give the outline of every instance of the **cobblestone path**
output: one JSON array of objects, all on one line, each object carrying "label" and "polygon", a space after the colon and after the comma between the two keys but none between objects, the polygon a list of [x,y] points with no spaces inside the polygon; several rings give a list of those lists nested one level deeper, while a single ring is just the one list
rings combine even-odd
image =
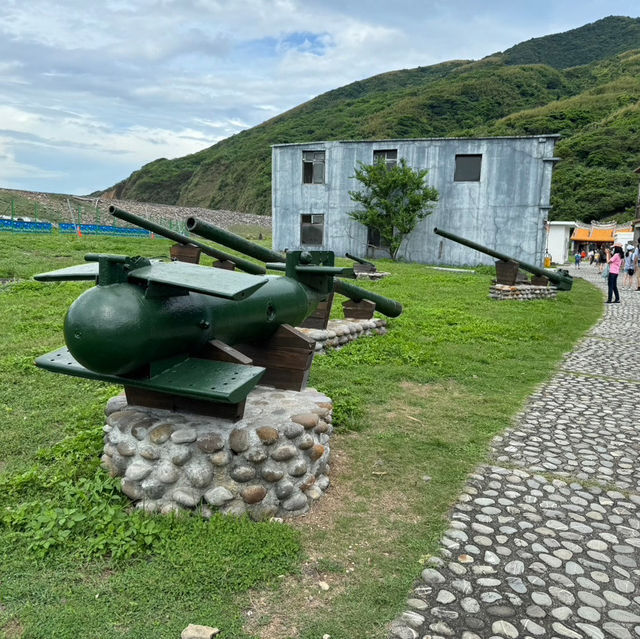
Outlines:
[{"label": "cobblestone path", "polygon": [[[442,539],[439,554],[429,560],[407,603],[407,610],[390,626],[393,639],[459,639],[542,638],[629,639],[640,636],[640,405],[640,356],[637,345],[640,337],[640,292],[621,290],[621,304],[607,304],[604,317],[564,360],[558,373],[532,396],[513,427],[493,441],[490,465],[482,466],[471,475],[450,516],[450,527]],[[573,273],[607,290],[605,282],[592,267],[585,265]]]}]

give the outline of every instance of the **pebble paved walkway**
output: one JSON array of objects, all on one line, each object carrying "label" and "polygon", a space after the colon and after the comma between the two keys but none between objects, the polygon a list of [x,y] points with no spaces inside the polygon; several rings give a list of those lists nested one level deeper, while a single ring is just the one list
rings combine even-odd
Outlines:
[{"label": "pebble paved walkway", "polygon": [[[392,639],[463,639],[542,638],[629,639],[640,636],[640,356],[640,291],[621,291],[621,304],[606,305],[604,318],[564,359],[559,372],[532,396],[513,428],[493,440],[492,465],[482,466],[471,475],[450,516],[450,527],[443,538],[438,556],[431,558],[407,603],[407,611],[391,624]],[[594,269],[584,264],[576,274],[606,289],[606,285]],[[596,376],[585,374],[593,369],[593,362],[598,362]],[[622,376],[620,363],[626,362]]]}]

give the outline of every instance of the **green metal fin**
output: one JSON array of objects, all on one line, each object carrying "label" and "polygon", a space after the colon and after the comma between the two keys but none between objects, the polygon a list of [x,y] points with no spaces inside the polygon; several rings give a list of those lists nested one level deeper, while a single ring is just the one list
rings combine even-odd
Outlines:
[{"label": "green metal fin", "polygon": [[234,300],[243,300],[269,281],[266,277],[201,266],[182,262],[172,262],[170,263],[154,263],[148,266],[133,270],[129,274],[129,279],[139,280],[172,286],[217,297]]},{"label": "green metal fin", "polygon": [[49,272],[38,274],[34,276],[35,280],[44,282],[53,281],[91,281],[97,279],[99,267],[98,263],[85,263]]},{"label": "green metal fin", "polygon": [[82,378],[103,381],[198,399],[224,403],[238,403],[244,400],[251,390],[255,387],[265,371],[264,367],[250,366],[188,357],[178,361],[168,362],[168,367],[158,366],[159,372],[147,379],[131,378],[114,375],[105,375],[88,370],[76,361],[66,347],[57,350],[41,356],[35,360],[36,366],[46,370]]}]

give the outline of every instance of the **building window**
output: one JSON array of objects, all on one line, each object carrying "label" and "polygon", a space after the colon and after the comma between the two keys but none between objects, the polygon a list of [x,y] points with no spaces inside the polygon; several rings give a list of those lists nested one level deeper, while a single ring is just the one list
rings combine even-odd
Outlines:
[{"label": "building window", "polygon": [[302,214],[301,218],[300,241],[301,245],[307,245],[320,246],[323,244],[324,228],[324,214]]},{"label": "building window", "polygon": [[454,181],[480,181],[482,158],[481,154],[475,155],[455,155],[455,168]]},{"label": "building window", "polygon": [[388,243],[381,236],[379,230],[371,227],[367,227],[367,246],[375,248],[388,249]]},{"label": "building window", "polygon": [[388,149],[384,150],[373,150],[373,163],[376,164],[383,161],[387,168],[391,168],[397,166],[397,149]]},{"label": "building window", "polygon": [[303,184],[324,184],[325,168],[325,151],[303,151]]}]

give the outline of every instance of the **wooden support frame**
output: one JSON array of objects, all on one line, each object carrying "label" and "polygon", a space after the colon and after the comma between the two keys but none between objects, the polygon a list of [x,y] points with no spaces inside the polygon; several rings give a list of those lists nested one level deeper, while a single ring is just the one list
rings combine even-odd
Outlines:
[{"label": "wooden support frame", "polygon": [[207,401],[161,392],[129,386],[125,386],[124,389],[128,404],[173,411],[189,412],[228,419],[235,421],[243,418],[246,400],[236,404]]},{"label": "wooden support frame", "polygon": [[305,328],[326,329],[327,327],[332,307],[334,294],[332,292],[326,300],[319,303],[315,311],[300,324],[300,327]]},{"label": "wooden support frame", "polygon": [[212,266],[215,268],[234,271],[236,267],[236,265],[233,261],[229,260],[217,260],[213,262]]},{"label": "wooden support frame", "polygon": [[279,327],[272,337],[260,343],[240,344],[234,347],[251,359],[254,366],[261,366],[267,369],[260,382],[261,385],[273,386],[281,389],[301,391],[306,387],[315,350],[315,341],[298,331],[290,325],[284,324]]},{"label": "wooden support frame", "polygon": [[191,244],[175,244],[170,247],[170,256],[172,260],[196,264],[199,263],[201,252],[200,248]]},{"label": "wooden support frame", "polygon": [[358,302],[352,300],[348,300],[342,303],[344,317],[347,319],[372,319],[376,307],[375,303],[368,300],[362,300]]}]

